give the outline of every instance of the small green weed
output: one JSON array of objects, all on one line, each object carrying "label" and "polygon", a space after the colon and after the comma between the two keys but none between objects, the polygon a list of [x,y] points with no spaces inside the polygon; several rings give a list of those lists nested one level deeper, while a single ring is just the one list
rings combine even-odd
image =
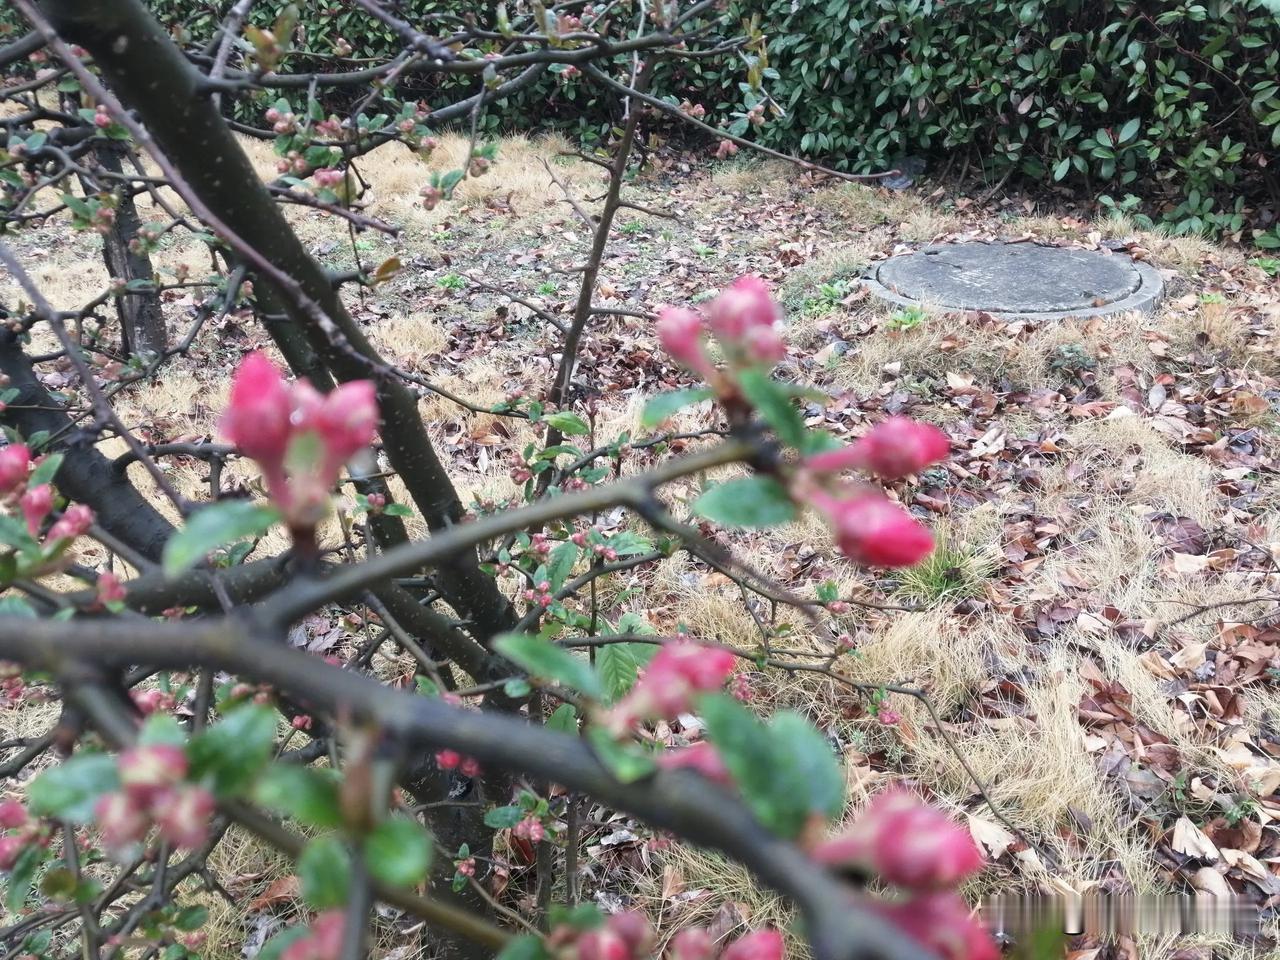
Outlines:
[{"label": "small green weed", "polygon": [[903,599],[927,605],[945,602],[954,602],[979,595],[984,582],[990,579],[995,571],[995,562],[987,549],[974,546],[940,541],[930,555],[920,563],[903,571],[898,588],[898,595]]},{"label": "small green weed", "polygon": [[885,329],[892,332],[905,332],[915,329],[924,323],[928,318],[928,313],[923,307],[913,306],[897,311],[891,315],[885,323]]}]

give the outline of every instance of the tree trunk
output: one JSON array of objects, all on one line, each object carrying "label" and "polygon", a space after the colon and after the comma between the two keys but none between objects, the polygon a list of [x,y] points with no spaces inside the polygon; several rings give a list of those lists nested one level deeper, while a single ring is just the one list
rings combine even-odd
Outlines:
[{"label": "tree trunk", "polygon": [[[129,290],[113,298],[120,321],[123,350],[129,356],[145,353],[161,354],[168,345],[167,330],[158,292],[154,287],[154,272],[148,255],[130,250],[129,241],[137,237],[141,223],[132,195],[122,189],[113,227],[103,238],[103,256],[109,276],[115,281],[145,281],[150,288],[139,290]],[[96,156],[102,169],[114,173],[123,173],[121,159],[124,148],[113,140],[96,147]]]}]

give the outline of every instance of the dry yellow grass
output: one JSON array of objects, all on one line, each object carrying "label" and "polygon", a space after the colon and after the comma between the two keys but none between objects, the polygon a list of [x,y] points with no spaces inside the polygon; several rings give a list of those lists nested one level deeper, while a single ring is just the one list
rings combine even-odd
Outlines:
[{"label": "dry yellow grass", "polygon": [[[850,615],[846,626],[859,637],[858,652],[839,661],[839,669],[853,682],[915,685],[930,694],[959,750],[943,741],[916,700],[890,695],[903,720],[893,728],[853,711],[851,693],[834,680],[811,674],[750,673],[761,707],[786,706],[805,712],[846,746],[852,811],[895,775],[913,778],[953,810],[988,819],[960,758],[986,783],[999,810],[1052,856],[1058,865],[1002,859],[984,884],[1047,883],[1050,872],[1077,886],[1112,868],[1139,889],[1155,888],[1161,876],[1150,847],[1114,784],[1102,778],[1077,715],[1089,663],[1130,691],[1134,715],[1169,739],[1199,768],[1239,782],[1244,776],[1177,713],[1136,649],[1075,626],[1050,640],[1031,644],[1000,608],[963,616],[944,602],[916,611]],[[1114,400],[1118,365],[1146,374],[1164,367],[1144,331],[1166,338],[1174,354],[1189,349],[1202,333],[1215,348],[1239,351],[1240,317],[1227,306],[1166,304],[1155,317],[1001,327],[933,313],[912,329],[892,330],[892,311],[860,302],[825,316],[800,309],[819,283],[858,271],[886,244],[872,229],[892,226],[895,239],[919,243],[962,227],[964,220],[917,197],[853,184],[817,189],[802,200],[850,229],[791,273],[780,293],[795,308],[788,340],[802,354],[818,347],[833,321],[849,340],[850,350],[830,360],[831,388],[872,396],[883,390],[887,375],[945,379],[947,374],[1031,389],[1067,389],[1049,364],[1059,347],[1076,347],[1095,360],[1101,396]],[[1145,416],[1121,416],[1063,425],[1064,462],[1042,469],[1034,510],[1070,526],[1072,550],[1053,552],[1002,600],[1030,603],[1058,596],[1064,580],[1135,619],[1172,620],[1192,603],[1231,599],[1258,587],[1242,578],[1170,576],[1145,514],[1164,511],[1214,527],[1226,511],[1210,461],[1183,452]],[[361,160],[368,212],[405,227],[402,251],[429,259],[450,250],[449,229],[464,220],[492,225],[491,243],[542,238],[576,221],[546,169],[582,191],[597,183],[599,170],[555,157],[567,145],[556,139],[504,139],[493,174],[462,183],[457,202],[427,212],[416,195],[430,172],[460,165],[466,138],[448,135],[428,163],[395,145]],[[454,347],[451,324],[472,308],[469,302],[432,312],[411,301],[412,276],[389,285],[388,314],[370,325],[370,337],[389,359],[480,405],[494,405],[518,379],[545,384],[555,367],[543,332],[535,340],[512,338],[458,362],[441,360]],[[666,935],[682,924],[710,919],[731,903],[740,924],[788,921],[786,907],[742,870],[712,855],[676,843],[630,880]],[[651,573],[633,573],[601,590],[608,603],[633,586],[644,593],[618,601],[669,628],[682,623],[695,635],[752,648],[760,634],[735,585],[678,554]],[[162,435],[207,433],[225,404],[228,370],[197,369],[123,392],[119,408],[127,423],[154,424]],[[59,307],[79,307],[106,285],[95,236],[48,233],[21,237],[22,254]],[[504,444],[454,469],[462,499],[500,500],[516,495],[507,454],[540,436],[526,421],[503,420]],[[792,171],[774,163],[733,163],[716,167],[703,215],[727,209],[748,195],[783,196],[792,188]],[[290,867],[243,834],[232,832],[211,862],[216,874],[250,899]],[[784,573],[783,548],[800,543],[831,559],[830,533],[810,512],[754,541],[748,560],[769,573]],[[1205,242],[1145,233],[1117,219],[1095,225],[1106,236],[1134,236],[1159,263],[1191,275],[1208,256],[1232,257]],[[499,420],[428,393],[419,405],[439,448],[495,430]],[[243,908],[201,893],[211,912],[208,960],[237,958],[245,935]],[[938,530],[954,543],[997,549],[1004,504],[940,520]],[[1020,677],[1026,704],[1020,716],[976,717],[971,709],[1001,675]],[[596,421],[600,438],[637,430],[642,396],[605,396]],[[296,207],[288,215],[312,247],[346,237],[344,225]],[[6,737],[42,731],[56,718],[51,706],[0,714]],[[173,465],[171,480],[187,496],[204,495],[205,466]],[[162,269],[204,262],[198,246],[176,243],[156,256]],[[844,595],[867,591],[866,575],[834,559],[831,572]],[[826,649],[801,617],[789,614],[791,649]],[[275,157],[266,143],[244,141],[262,178],[274,177]],[[1244,712],[1252,724],[1277,707],[1273,697],[1249,691]],[[695,430],[711,422],[706,406],[683,411],[671,421],[675,429]],[[1045,236],[1069,236],[1072,230],[1053,218],[1037,217],[1020,224]],[[1044,424],[1019,411],[1002,418],[1010,433],[1035,431]],[[663,497],[682,509],[698,490],[688,481],[664,490]],[[1266,542],[1280,541],[1279,501],[1264,522]],[[255,482],[253,465],[240,460],[227,469],[229,479]],[[374,668],[388,677],[404,666],[388,650]],[[286,547],[283,535],[272,532],[259,548],[264,555]],[[888,757],[889,773],[869,773],[868,755]],[[665,257],[682,241],[656,242],[647,256]],[[1188,624],[1204,638],[1212,631],[1212,615]],[[755,255],[772,237],[757,237],[741,246]],[[0,299],[16,296],[11,282],[0,277]],[[1168,945],[1151,942],[1149,956],[1168,957]],[[416,516],[407,522],[412,536],[426,534]],[[392,478],[392,493],[404,500],[403,484]],[[663,897],[677,883],[685,897]],[[333,521],[325,540],[339,542]]]}]

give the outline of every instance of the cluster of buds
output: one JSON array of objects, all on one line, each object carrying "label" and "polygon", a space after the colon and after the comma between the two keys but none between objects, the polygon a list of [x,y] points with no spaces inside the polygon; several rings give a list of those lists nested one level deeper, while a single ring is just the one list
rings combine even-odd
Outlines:
[{"label": "cluster of buds", "polygon": [[551,584],[547,581],[540,581],[532,588],[526,589],[523,595],[525,600],[531,603],[535,603],[544,609],[548,607],[554,602],[554,598],[551,592]]},{"label": "cluster of buds", "polygon": [[176,701],[172,694],[156,689],[139,690],[135,688],[129,692],[135,707],[144,715],[170,711],[175,707]]},{"label": "cluster of buds", "polygon": [[763,125],[765,121],[765,103],[762,101],[749,109],[746,114],[746,118],[751,125],[758,127]]},{"label": "cluster of buds", "polygon": [[946,960],[995,960],[999,952],[983,926],[972,918],[970,910],[954,889],[961,880],[981,868],[985,859],[968,831],[906,790],[894,789],[879,793],[847,831],[816,846],[810,852],[814,860],[825,865],[873,875],[906,891],[902,899],[874,902],[874,908],[910,936]]},{"label": "cluster of buds", "polygon": [[535,532],[531,537],[529,550],[534,554],[545,557],[552,549],[551,542],[547,535],[542,532]]},{"label": "cluster of buds", "polygon": [[429,211],[434,209],[444,198],[444,191],[440,188],[431,184],[427,184],[420,189],[419,195],[422,199],[422,206]]},{"label": "cluster of buds", "polygon": [[260,352],[248,354],[235,372],[228,407],[220,425],[227,438],[261,466],[268,494],[293,532],[311,531],[326,512],[330,493],[344,464],[372,441],[379,418],[374,386],[371,381],[353,381],[341,385],[327,395],[322,395],[303,380],[289,385],[274,364]]},{"label": "cluster of buds", "polygon": [[738,146],[732,141],[725,139],[721,139],[718,144],[715,153],[715,157],[719,160],[725,160],[737,154],[739,150]]},{"label": "cluster of buds", "polygon": [[48,839],[48,832],[40,823],[29,816],[25,807],[16,800],[0,801],[0,831],[5,831],[0,837],[0,872],[6,872],[12,869],[25,850],[34,844],[45,844]]},{"label": "cluster of buds", "polygon": [[435,754],[435,759],[439,768],[443,770],[450,770],[457,769],[461,775],[471,778],[479,776],[481,769],[478,761],[470,757],[464,757],[456,751],[449,749],[442,749]]},{"label": "cluster of buds", "polygon": [[541,819],[530,814],[517,822],[512,829],[513,836],[534,843],[540,842],[545,836],[545,827]]},{"label": "cluster of buds", "polygon": [[333,44],[333,51],[335,56],[340,57],[349,57],[353,51],[353,48],[349,41],[341,37],[337,37]]},{"label": "cluster of buds", "polygon": [[324,120],[319,121],[314,124],[313,130],[316,135],[333,140],[340,140],[343,136],[343,125],[341,120],[335,115],[331,115]]},{"label": "cluster of buds", "polygon": [[468,174],[472,177],[479,177],[484,175],[491,168],[491,162],[487,157],[479,155],[474,155],[471,159],[468,168]]},{"label": "cluster of buds", "polygon": [[94,806],[94,815],[107,849],[119,856],[143,839],[153,825],[161,837],[175,847],[188,849],[198,847],[207,839],[208,825],[214,810],[214,797],[205,787],[184,782],[188,771],[187,757],[182,748],[172,745],[155,744],[134,747],[122,753],[117,761],[122,790],[102,795]]},{"label": "cluster of buds", "polygon": [[[655,933],[647,917],[639,911],[623,911],[607,917],[602,925],[585,931],[562,927],[551,932],[547,942],[558,954],[572,960],[647,960],[655,954]],[[711,960],[719,954],[720,960],[783,960],[784,944],[781,934],[773,928],[763,928],[749,932],[730,942],[721,950],[711,932],[703,927],[689,927],[677,933],[669,942],[663,955],[668,960]]]},{"label": "cluster of buds", "polygon": [[311,170],[310,165],[297,150],[289,150],[285,157],[278,161],[276,166],[277,172],[283,175],[291,173],[298,176],[304,176]]},{"label": "cluster of buds", "polygon": [[138,231],[136,236],[130,239],[128,246],[129,250],[136,254],[143,254],[148,253],[155,249],[157,243],[162,235],[162,231],[149,227],[142,227]]},{"label": "cluster of buds", "polygon": [[604,718],[607,728],[619,735],[629,731],[637,722],[656,719],[671,720],[690,710],[697,694],[718,691],[735,668],[736,658],[732,651],[681,640],[664,645],[652,659],[632,689]]},{"label": "cluster of buds", "polygon": [[[47,483],[29,484],[31,469],[36,464],[27,445],[15,443],[0,450],[0,503],[10,507],[16,506],[22,515],[28,532],[33,538],[39,539],[42,527],[54,509],[55,497],[52,486]],[[43,568],[74,540],[88,531],[94,522],[96,516],[91,508],[82,504],[68,505],[60,517],[53,522],[44,537],[42,555],[38,567]],[[34,573],[36,569],[28,569],[25,573]]]},{"label": "cluster of buds", "polygon": [[297,130],[297,118],[293,113],[281,111],[273,107],[266,110],[265,117],[266,121],[272,125],[273,132],[280,135],[291,134]]},{"label": "cluster of buds", "polygon": [[96,106],[93,119],[93,125],[99,129],[105,129],[111,126],[114,122],[105,104],[100,103]]},{"label": "cluster of buds", "polygon": [[700,119],[706,116],[706,108],[701,104],[693,104],[687,99],[682,101],[679,107],[680,111],[689,117],[696,119]]},{"label": "cluster of buds", "polygon": [[97,232],[103,235],[109,234],[114,227],[116,220],[116,213],[115,208],[105,203],[98,206],[93,212],[90,218],[90,225]]},{"label": "cluster of buds", "polygon": [[289,944],[280,955],[281,960],[338,960],[341,953],[344,927],[344,910],[330,910],[319,914],[312,921],[306,934]]},{"label": "cluster of buds", "polygon": [[313,178],[317,186],[324,189],[331,189],[336,187],[344,181],[346,175],[344,171],[334,168],[322,168],[317,170],[313,174]]},{"label": "cluster of buds", "polygon": [[581,75],[581,70],[576,66],[572,64],[567,64],[559,73],[559,79],[562,81],[568,81],[576,78]]},{"label": "cluster of buds", "polygon": [[718,382],[720,376],[705,351],[703,340],[708,329],[716,337],[731,362],[736,365],[775,364],[787,354],[780,331],[781,311],[764,280],[757,276],[748,275],[740,278],[708,305],[704,313],[699,314],[685,308],[666,308],[660,314],[656,329],[660,342],[670,355],[712,383]]},{"label": "cluster of buds", "polygon": [[917,563],[931,552],[935,543],[929,531],[879,491],[864,485],[840,486],[834,494],[819,483],[847,469],[861,469],[883,480],[895,480],[916,472],[945,458],[951,445],[946,435],[935,427],[902,417],[894,417],[882,422],[852,445],[806,457],[792,483],[792,495],[823,513],[832,527],[839,550],[856,563],[874,566],[899,567]]}]

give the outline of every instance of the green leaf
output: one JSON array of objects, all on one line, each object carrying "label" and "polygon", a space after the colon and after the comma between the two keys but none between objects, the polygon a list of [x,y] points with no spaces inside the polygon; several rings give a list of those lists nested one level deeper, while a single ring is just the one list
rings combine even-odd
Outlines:
[{"label": "green leaf", "polygon": [[563,586],[579,556],[580,548],[572,542],[567,541],[553,548],[547,558],[547,579],[550,584],[552,594],[556,593]]},{"label": "green leaf", "polygon": [[618,743],[605,729],[598,727],[591,727],[588,732],[588,740],[598,758],[618,781],[625,784],[638,781],[653,774],[657,769],[656,764],[650,755],[634,745]]},{"label": "green leaf", "polygon": [[173,922],[173,926],[180,930],[190,932],[198,929],[207,922],[209,914],[208,909],[201,905],[191,905],[180,910]]},{"label": "green leaf", "polygon": [[542,420],[565,436],[585,435],[591,431],[585,420],[577,414],[567,411],[561,411],[545,415]]},{"label": "green leaf", "polygon": [[797,836],[815,813],[830,820],[843,810],[844,779],[840,766],[825,738],[794,713],[779,713],[767,728],[752,712],[727,695],[704,696],[699,703],[700,713],[707,725],[709,739],[717,747],[747,805],[765,826],[787,839]]},{"label": "green leaf", "polygon": [[574,735],[578,735],[577,710],[572,704],[562,704],[546,719],[546,728]]},{"label": "green leaf", "polygon": [[37,871],[44,859],[46,851],[44,847],[34,843],[24,848],[15,861],[8,878],[8,885],[5,902],[7,910],[12,914],[19,912],[25,903],[32,886]]},{"label": "green leaf", "polygon": [[295,942],[311,934],[309,927],[302,925],[287,928],[270,938],[256,955],[255,960],[279,960],[287,948]]},{"label": "green leaf", "polygon": [[715,396],[714,391],[708,387],[673,390],[656,395],[649,399],[644,406],[640,422],[643,429],[652,429],[685,407],[698,403]]},{"label": "green leaf", "polygon": [[99,797],[120,787],[117,764],[115,757],[100,753],[79,753],[41,773],[32,783],[28,792],[28,799],[32,814],[39,816],[48,816],[83,824],[92,820],[94,804]]},{"label": "green leaf", "polygon": [[649,659],[638,652],[647,648],[650,654],[656,649],[643,644],[629,643],[615,643],[602,646],[597,652],[597,670],[601,677],[606,691],[606,703],[614,703],[625,695],[636,681],[640,666]]},{"label": "green leaf", "polygon": [[557,646],[545,639],[529,635],[507,634],[495,639],[493,648],[535,677],[561,683],[599,701],[603,695],[603,686],[587,661]]},{"label": "green leaf", "polygon": [[530,934],[526,934],[513,938],[506,943],[496,956],[495,960],[550,960],[551,955],[545,945],[542,937]]},{"label": "green leaf", "polygon": [[25,523],[15,517],[8,514],[0,514],[0,543],[21,551],[34,550],[37,545],[35,539],[31,536]]},{"label": "green leaf", "polygon": [[803,814],[817,813],[829,820],[837,817],[843,812],[845,780],[841,767],[826,737],[795,712],[785,711],[774,715],[769,723],[770,739],[773,746],[778,779],[791,789],[795,798],[808,805]]},{"label": "green leaf", "polygon": [[265,505],[243,500],[227,500],[210,505],[196,512],[181,530],[172,536],[165,545],[162,558],[164,571],[171,578],[196,565],[211,551],[242,539],[261,535],[279,519],[278,511]]},{"label": "green leaf", "polygon": [[37,618],[38,614],[28,601],[23,598],[15,596],[0,597],[0,617],[17,617],[33,619]]},{"label": "green leaf", "polygon": [[771,527],[788,522],[796,517],[796,509],[785,488],[773,478],[757,475],[734,479],[715,485],[699,496],[693,505],[693,511],[698,515],[724,526],[755,528]]},{"label": "green leaf", "polygon": [[51,453],[42,460],[29,475],[27,482],[29,488],[52,482],[55,475],[63,462],[64,455],[60,453]]},{"label": "green leaf", "polygon": [[379,881],[394,887],[412,887],[426,878],[432,859],[432,843],[426,828],[415,820],[399,816],[382,821],[364,838],[363,853],[370,874]]},{"label": "green leaf", "polygon": [[270,765],[254,782],[252,793],[255,802],[279,814],[290,817],[307,826],[325,828],[340,826],[343,821],[339,801],[338,788],[335,771],[280,763]]},{"label": "green leaf", "polygon": [[187,739],[187,733],[172,715],[161,713],[156,713],[147,717],[139,731],[138,742],[143,745],[162,745],[185,746]]},{"label": "green leaf", "polygon": [[490,809],[484,816],[484,824],[493,829],[511,829],[525,817],[526,813],[522,807],[511,805]]},{"label": "green leaf", "polygon": [[221,720],[193,739],[188,750],[191,780],[208,780],[218,796],[234,794],[250,784],[270,758],[275,745],[276,711],[263,705],[250,704],[236,707]]},{"label": "green leaf", "polygon": [[798,449],[804,442],[805,426],[802,418],[793,405],[787,391],[779,384],[772,380],[767,372],[758,367],[740,371],[738,382],[741,391],[763,419],[771,426],[783,442]]},{"label": "green leaf", "polygon": [[324,910],[342,906],[347,899],[351,867],[349,851],[336,835],[326,835],[310,841],[299,856],[296,865],[303,899],[316,910]]}]

